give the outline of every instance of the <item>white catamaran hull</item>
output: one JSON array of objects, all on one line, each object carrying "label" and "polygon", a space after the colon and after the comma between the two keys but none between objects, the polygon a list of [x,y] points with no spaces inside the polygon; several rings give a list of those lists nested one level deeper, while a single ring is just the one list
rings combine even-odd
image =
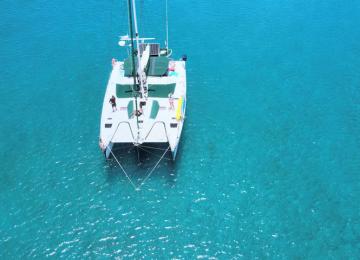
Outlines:
[{"label": "white catamaran hull", "polygon": [[[184,122],[186,107],[186,78],[185,61],[182,60],[178,61],[172,61],[171,73],[165,77],[148,77],[147,82],[150,87],[148,92],[151,93],[152,87],[157,91],[162,94],[160,97],[150,95],[146,98],[123,97],[119,91],[122,86],[132,85],[133,78],[124,76],[124,63],[117,61],[113,63],[113,67],[107,87],[103,103],[100,132],[100,141],[104,151],[106,158],[109,158],[114,145],[119,144],[133,144],[134,146],[163,144],[168,146],[174,160],[176,155]],[[116,99],[116,110],[113,109],[109,101],[113,95]],[[141,115],[136,116],[136,107],[141,109]],[[167,93],[169,86],[173,87],[171,93]]]},{"label": "white catamaran hull", "polygon": [[175,159],[184,122],[186,107],[186,56],[177,62],[169,58],[172,52],[168,47],[168,25],[167,4],[166,0],[166,37],[165,48],[160,48],[160,43],[144,43],[155,39],[151,38],[140,38],[138,29],[135,0],[128,0],[129,29],[130,35],[120,37],[119,45],[130,47],[129,57],[122,62],[112,59],[113,67],[107,87],[104,99],[101,120],[99,144],[107,159],[113,154],[111,149],[118,144],[129,144],[141,148],[163,144],[167,147],[162,157],[170,150]]}]

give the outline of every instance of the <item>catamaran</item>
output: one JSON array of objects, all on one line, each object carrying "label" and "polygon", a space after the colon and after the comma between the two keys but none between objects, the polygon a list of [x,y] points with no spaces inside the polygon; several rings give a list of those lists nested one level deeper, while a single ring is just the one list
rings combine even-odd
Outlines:
[{"label": "catamaran", "polygon": [[165,47],[161,48],[159,43],[154,42],[155,38],[141,38],[138,31],[135,0],[128,0],[129,30],[130,35],[120,37],[119,46],[129,48],[129,55],[123,62],[112,58],[112,68],[103,103],[100,127],[99,145],[106,157],[114,156],[113,152],[114,146],[133,146],[139,148],[147,148],[162,149],[166,153],[170,151],[173,160],[175,160],[184,123],[186,107],[186,54],[179,60],[171,59],[172,50],[168,48],[168,32],[167,5],[166,9],[166,36]]}]

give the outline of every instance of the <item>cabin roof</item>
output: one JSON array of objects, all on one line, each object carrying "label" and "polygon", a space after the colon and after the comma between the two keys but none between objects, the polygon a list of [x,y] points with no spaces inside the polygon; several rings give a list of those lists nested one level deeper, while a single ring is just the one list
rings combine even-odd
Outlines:
[{"label": "cabin roof", "polygon": [[[167,72],[169,64],[169,58],[165,56],[151,56],[148,63],[146,69],[147,67],[146,72],[147,76],[164,76]],[[132,76],[133,65],[132,58],[130,55],[124,62],[124,74],[127,78]],[[137,59],[135,59],[135,64],[137,67]]]},{"label": "cabin roof", "polygon": [[157,57],[150,57],[149,61],[149,65],[147,73],[148,76],[162,76],[166,74],[168,69],[169,63],[169,58],[168,58],[165,56],[159,56]]}]

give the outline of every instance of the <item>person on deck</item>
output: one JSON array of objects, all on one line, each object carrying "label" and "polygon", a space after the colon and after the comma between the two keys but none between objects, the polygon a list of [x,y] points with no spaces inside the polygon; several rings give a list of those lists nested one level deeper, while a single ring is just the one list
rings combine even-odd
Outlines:
[{"label": "person on deck", "polygon": [[111,103],[113,112],[116,111],[117,111],[116,104],[116,99],[114,95],[110,98],[109,103]]},{"label": "person on deck", "polygon": [[169,108],[170,110],[174,110],[175,109],[174,106],[174,100],[172,92],[171,94],[170,92],[168,96],[169,100],[169,103],[170,107]]}]

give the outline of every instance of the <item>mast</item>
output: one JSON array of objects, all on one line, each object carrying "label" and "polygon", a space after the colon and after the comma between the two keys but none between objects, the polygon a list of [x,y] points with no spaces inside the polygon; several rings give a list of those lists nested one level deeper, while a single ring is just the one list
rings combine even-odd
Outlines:
[{"label": "mast", "polygon": [[139,36],[137,22],[136,10],[135,1],[136,0],[132,0],[133,8],[134,24],[135,32],[135,36],[137,48],[137,61],[138,59],[137,73],[139,78],[140,84],[140,90],[143,97],[144,95],[144,85],[143,74],[141,70],[141,60],[140,55]]},{"label": "mast", "polygon": [[[137,103],[137,84],[136,80],[135,61],[134,53],[135,53],[134,47],[132,21],[132,15],[131,8],[132,10],[131,0],[128,0],[128,4],[129,20],[130,39],[131,47],[132,66],[132,73],[134,81],[134,83],[132,89],[134,94],[135,100],[135,107],[136,111],[138,110]],[[137,113],[135,113],[137,124],[137,128],[139,132],[139,122]]]}]

